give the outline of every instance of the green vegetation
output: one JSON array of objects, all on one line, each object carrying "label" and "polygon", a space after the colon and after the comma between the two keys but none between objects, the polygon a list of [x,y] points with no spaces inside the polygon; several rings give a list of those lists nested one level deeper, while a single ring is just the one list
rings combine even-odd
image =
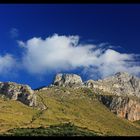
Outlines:
[{"label": "green vegetation", "polygon": [[90,131],[82,128],[80,128],[70,123],[66,123],[66,124],[53,125],[47,128],[40,127],[38,128],[20,128],[9,130],[7,134],[4,135],[7,136],[96,136],[96,133]]},{"label": "green vegetation", "polygon": [[[38,110],[38,108],[34,109],[23,104],[17,101],[11,101],[13,100],[4,101],[1,97],[0,100],[0,134],[4,135],[10,131],[15,135],[24,135],[25,133],[31,135],[49,135],[47,136],[54,135],[82,135],[80,136],[86,135],[90,135],[116,136],[140,136],[140,127],[137,123],[133,123],[125,119],[121,119],[114,114],[110,112],[108,108],[107,108],[96,99],[95,93],[90,90],[83,88],[75,89],[62,87],[62,88],[53,87],[48,89],[44,91],[36,91],[38,101],[40,106],[44,105],[48,106],[46,110]],[[61,126],[58,124],[66,124],[71,121],[72,126],[63,125]]]}]

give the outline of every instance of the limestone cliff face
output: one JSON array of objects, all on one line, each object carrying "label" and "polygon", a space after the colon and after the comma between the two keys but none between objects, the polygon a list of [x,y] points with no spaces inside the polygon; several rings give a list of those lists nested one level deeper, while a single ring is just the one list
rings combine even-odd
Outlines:
[{"label": "limestone cliff face", "polygon": [[98,97],[99,101],[100,101],[106,106],[110,109],[110,111],[114,113],[118,116],[122,118],[125,118],[131,121],[133,121],[140,120],[140,100],[131,99],[128,97],[115,96],[99,95]]},{"label": "limestone cliff face", "polygon": [[89,81],[85,82],[85,85],[91,88],[98,89],[99,89],[105,92],[111,93],[115,95],[128,96],[135,96],[140,98],[140,79],[125,72],[120,72],[111,77],[106,78],[102,80],[95,81],[91,80],[87,80]]},{"label": "limestone cliff face", "polygon": [[18,84],[13,82],[1,82],[0,85],[0,94],[3,95],[4,95],[9,98],[13,100],[18,100],[27,105],[31,106],[35,106],[36,104],[36,95],[35,95],[33,90],[27,85]]},{"label": "limestone cliff face", "polygon": [[[84,83],[86,87],[92,88],[95,92],[98,91],[99,96],[99,100],[114,113],[118,116],[124,118],[129,119],[127,120],[133,121],[140,120],[140,79],[125,72],[119,72],[118,74],[117,72],[114,76],[106,78],[102,80],[95,81],[93,80],[89,80]],[[112,94],[112,96],[108,96],[104,94],[107,93]],[[137,98],[137,100],[133,99],[136,98]],[[101,93],[102,95],[99,94]]]},{"label": "limestone cliff face", "polygon": [[66,87],[67,86],[71,87],[82,86],[83,84],[81,77],[75,74],[65,74],[59,73],[61,74],[57,74],[54,81],[53,85]]}]

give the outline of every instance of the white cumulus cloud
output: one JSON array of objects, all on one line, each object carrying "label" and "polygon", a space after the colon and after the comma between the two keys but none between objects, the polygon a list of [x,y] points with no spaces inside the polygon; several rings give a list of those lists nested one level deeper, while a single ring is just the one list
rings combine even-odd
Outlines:
[{"label": "white cumulus cloud", "polygon": [[31,73],[34,74],[44,74],[51,70],[57,71],[66,70],[71,70],[79,68],[83,68],[83,72],[85,72],[92,77],[96,74],[97,76],[97,74],[101,77],[105,77],[113,74],[120,71],[124,71],[135,74],[140,74],[140,64],[136,63],[135,60],[137,59],[137,55],[133,54],[130,54],[120,53],[116,51],[109,47],[104,47],[106,48],[93,44],[81,44],[79,40],[79,36],[68,36],[55,34],[45,39],[35,37],[30,39],[25,42],[21,41],[18,42],[20,46],[22,46],[24,50],[24,53],[22,59],[23,66]]},{"label": "white cumulus cloud", "polygon": [[12,70],[13,72],[14,67],[15,69],[17,64],[15,59],[12,55],[8,54],[4,54],[6,55],[1,56],[3,55],[0,55],[0,75],[3,76],[10,73]]}]

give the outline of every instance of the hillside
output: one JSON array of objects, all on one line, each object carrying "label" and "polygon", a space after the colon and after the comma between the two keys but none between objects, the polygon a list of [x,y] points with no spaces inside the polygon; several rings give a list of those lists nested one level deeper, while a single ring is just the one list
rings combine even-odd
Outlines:
[{"label": "hillside", "polygon": [[107,135],[107,136],[111,135],[120,136],[118,135],[125,136],[129,136],[133,135],[140,136],[140,127],[137,123],[133,123],[125,119],[121,119],[114,114],[110,112],[108,108],[107,108],[97,100],[95,95],[90,89],[86,88],[82,88],[74,89],[66,87],[52,87],[54,88],[49,88],[43,91],[36,91],[37,99],[40,104],[45,104],[48,108],[45,110],[39,110],[35,108],[29,107],[17,101],[10,101],[12,100],[5,101],[1,99],[1,109],[0,116],[1,124],[0,129],[1,134],[9,130],[15,128],[36,128],[40,127],[47,128],[53,125],[57,125],[69,122],[73,124],[77,127],[85,129],[91,131],[97,135]]},{"label": "hillside", "polygon": [[45,86],[41,88],[36,90],[32,90],[28,85],[23,85],[11,82],[1,83],[0,93],[0,135],[13,136],[42,136],[40,135],[47,136],[90,136],[140,136],[140,100],[139,95],[140,83],[140,79],[132,76],[126,73],[119,73],[114,76],[102,80],[96,81],[90,80],[83,82],[80,76],[73,74],[57,74],[55,78],[53,83],[49,86]]}]

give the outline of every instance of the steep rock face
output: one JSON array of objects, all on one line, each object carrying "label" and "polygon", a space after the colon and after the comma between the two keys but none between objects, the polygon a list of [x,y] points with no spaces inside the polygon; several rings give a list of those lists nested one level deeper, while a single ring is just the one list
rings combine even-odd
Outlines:
[{"label": "steep rock face", "polygon": [[82,86],[83,84],[81,77],[75,74],[65,74],[59,73],[61,74],[57,74],[54,81],[53,85],[67,87],[65,86],[73,87],[78,86]]},{"label": "steep rock face", "polygon": [[3,95],[4,95],[9,98],[13,100],[18,100],[27,105],[31,106],[35,106],[36,104],[36,95],[35,95],[33,90],[27,85],[18,84],[13,82],[6,82],[2,83],[1,81],[0,86],[0,94]]},{"label": "steep rock face", "polygon": [[116,74],[114,75],[116,76],[109,77],[102,80],[94,81],[89,80],[85,85],[87,85],[91,84],[91,88],[99,89],[105,92],[107,92],[111,93],[115,95],[119,95],[132,96],[140,97],[140,79],[125,72],[120,72]]},{"label": "steep rock face", "polygon": [[129,119],[127,120],[133,121],[140,120],[140,101],[132,99],[131,99],[128,97],[112,96],[103,95],[99,95],[98,97],[99,101],[100,101],[106,106],[110,109],[110,111],[114,113],[118,116],[122,118]]},{"label": "steep rock face", "polygon": [[[114,113],[118,116],[125,118],[132,121],[140,120],[140,79],[125,72],[118,72],[120,73],[116,73],[114,76],[106,78],[102,80],[95,81],[93,80],[89,80],[84,83],[85,86],[89,88],[92,88],[95,93],[98,93],[99,97],[99,100]],[[112,96],[108,96],[104,94],[109,94]],[[135,100],[136,99],[138,100]]]}]

